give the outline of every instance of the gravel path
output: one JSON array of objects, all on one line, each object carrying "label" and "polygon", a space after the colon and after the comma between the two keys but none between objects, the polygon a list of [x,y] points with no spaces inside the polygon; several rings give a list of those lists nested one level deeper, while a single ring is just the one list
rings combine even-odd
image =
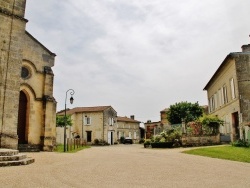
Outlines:
[{"label": "gravel path", "polygon": [[27,153],[28,156],[35,158],[35,163],[25,166],[17,166],[0,168],[0,187],[9,188],[9,187],[28,188],[68,188],[72,187],[81,188],[119,188],[136,187],[155,188],[159,187],[194,188],[200,187],[217,188],[230,187],[235,188],[250,187],[250,164],[246,163],[223,160],[185,154],[180,152],[186,149],[144,149],[142,145],[132,144],[134,145],[121,145],[101,147],[93,147],[73,154],[63,153],[44,152],[36,153]]}]

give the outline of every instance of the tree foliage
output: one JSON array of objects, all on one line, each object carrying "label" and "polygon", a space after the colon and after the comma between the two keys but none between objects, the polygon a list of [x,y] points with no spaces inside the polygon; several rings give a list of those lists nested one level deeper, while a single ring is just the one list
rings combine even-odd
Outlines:
[{"label": "tree foliage", "polygon": [[168,121],[172,124],[178,124],[182,123],[182,120],[186,122],[185,123],[192,121],[194,121],[199,118],[203,114],[203,110],[202,107],[199,106],[198,102],[194,103],[186,102],[180,102],[178,103],[173,104],[175,105],[170,105],[170,107],[168,111],[167,112],[167,117]]},{"label": "tree foliage", "polygon": [[219,125],[223,125],[224,123],[224,121],[220,119],[216,116],[212,115],[204,115],[198,119],[198,123],[199,121],[202,125],[206,125],[212,127],[219,127]]},{"label": "tree foliage", "polygon": [[[58,116],[57,114],[56,119],[56,126],[59,127],[64,127],[65,125],[65,117],[63,116]],[[67,125],[71,126],[72,125],[72,121],[69,115],[66,115],[66,127]]]}]

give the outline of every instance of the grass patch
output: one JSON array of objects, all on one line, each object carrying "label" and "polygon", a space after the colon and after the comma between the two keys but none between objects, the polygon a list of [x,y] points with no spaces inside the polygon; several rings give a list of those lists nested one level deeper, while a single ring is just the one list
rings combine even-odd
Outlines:
[{"label": "grass patch", "polygon": [[[76,153],[78,151],[85,149],[90,148],[90,146],[81,146],[79,147],[74,149],[73,147],[71,151],[66,151],[65,153]],[[58,144],[55,150],[55,152],[63,152],[64,153],[64,145],[62,144]]]},{"label": "grass patch", "polygon": [[211,147],[194,149],[186,151],[183,151],[183,153],[191,154],[196,155],[205,156],[215,158],[230,160],[235,161],[245,162],[250,163],[250,148],[237,147],[229,146],[220,146],[218,147]]}]

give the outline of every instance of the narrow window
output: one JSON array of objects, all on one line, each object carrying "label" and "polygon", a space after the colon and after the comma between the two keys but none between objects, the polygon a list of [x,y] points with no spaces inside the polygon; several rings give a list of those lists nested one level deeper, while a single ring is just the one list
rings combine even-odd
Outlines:
[{"label": "narrow window", "polygon": [[134,132],[134,139],[136,139],[137,135],[136,136],[136,132]]},{"label": "narrow window", "polygon": [[85,117],[84,120],[84,125],[91,125],[91,118],[89,117]]},{"label": "narrow window", "polygon": [[228,102],[227,93],[227,88],[225,84],[223,87],[223,104],[226,104]]},{"label": "narrow window", "polygon": [[215,108],[214,95],[210,98],[210,110],[211,112],[214,111]]},{"label": "narrow window", "polygon": [[220,88],[217,93],[218,94],[217,99],[218,97],[218,107],[222,106],[222,102],[221,97],[222,93]]},{"label": "narrow window", "polygon": [[112,126],[114,125],[114,118],[113,117],[109,117],[109,125]]},{"label": "narrow window", "polygon": [[230,81],[231,89],[232,99],[235,99],[236,98],[235,91],[234,79],[232,78]]}]

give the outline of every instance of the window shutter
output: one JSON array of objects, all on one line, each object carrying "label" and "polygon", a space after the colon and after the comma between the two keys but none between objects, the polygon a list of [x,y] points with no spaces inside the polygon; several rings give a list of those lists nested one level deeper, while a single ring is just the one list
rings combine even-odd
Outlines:
[{"label": "window shutter", "polygon": [[84,123],[85,126],[87,123],[87,117],[84,117],[84,121],[83,119]]}]

